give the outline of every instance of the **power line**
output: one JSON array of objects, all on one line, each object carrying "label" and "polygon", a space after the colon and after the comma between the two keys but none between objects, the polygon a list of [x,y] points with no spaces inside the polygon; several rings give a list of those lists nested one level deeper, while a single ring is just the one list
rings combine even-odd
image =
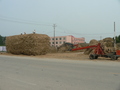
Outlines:
[{"label": "power line", "polygon": [[[63,30],[63,29],[68,31],[62,31],[64,32],[58,31],[57,32],[69,34],[80,35],[113,35],[113,31],[112,33],[95,33],[91,34],[79,33],[75,33],[72,31],[64,28],[58,27],[59,29]],[[120,32],[116,32],[119,33],[120,33]]]},{"label": "power line", "polygon": [[29,24],[36,25],[49,26],[53,26],[49,24],[50,25],[46,24],[42,24],[31,22],[22,21],[14,20],[3,18],[0,17],[0,20],[5,21],[18,23]]}]

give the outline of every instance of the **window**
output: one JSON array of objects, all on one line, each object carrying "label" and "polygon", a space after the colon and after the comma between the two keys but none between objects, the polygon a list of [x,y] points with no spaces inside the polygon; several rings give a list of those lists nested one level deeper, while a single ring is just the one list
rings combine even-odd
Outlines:
[{"label": "window", "polygon": [[66,40],[65,36],[63,39],[64,40]]},{"label": "window", "polygon": [[62,44],[62,42],[58,42],[61,44]]},{"label": "window", "polygon": [[54,44],[54,42],[51,43]]},{"label": "window", "polygon": [[55,43],[58,44],[58,42]]},{"label": "window", "polygon": [[54,40],[54,38],[51,39]]},{"label": "window", "polygon": [[62,38],[59,38],[59,40],[62,40]]},{"label": "window", "polygon": [[58,40],[58,38],[55,39]]}]

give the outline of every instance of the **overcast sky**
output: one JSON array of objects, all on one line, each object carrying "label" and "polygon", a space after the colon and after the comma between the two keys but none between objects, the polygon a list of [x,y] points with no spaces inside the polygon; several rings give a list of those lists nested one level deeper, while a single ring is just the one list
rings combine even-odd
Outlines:
[{"label": "overcast sky", "polygon": [[56,36],[72,35],[76,37],[85,37],[86,42],[88,42],[92,39],[96,39],[98,40],[102,39],[106,37],[113,37],[114,35],[114,21],[116,24],[116,35],[120,35],[120,0],[0,0],[0,35],[5,36],[18,35],[18,34],[26,32],[27,33],[31,33],[35,29],[37,33],[42,34],[46,34],[50,36],[53,36],[53,24],[57,24],[56,31]]}]

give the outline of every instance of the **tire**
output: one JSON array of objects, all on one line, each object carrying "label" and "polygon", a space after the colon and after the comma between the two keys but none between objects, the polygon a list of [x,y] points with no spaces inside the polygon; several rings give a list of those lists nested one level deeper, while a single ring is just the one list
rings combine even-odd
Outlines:
[{"label": "tire", "polygon": [[98,59],[98,56],[95,56],[95,59]]},{"label": "tire", "polygon": [[89,57],[89,59],[93,60],[94,58],[95,57],[91,54]]},{"label": "tire", "polygon": [[118,58],[119,57],[116,57],[116,61]]},{"label": "tire", "polygon": [[111,55],[111,60],[117,60],[119,58],[114,55],[112,57]]}]

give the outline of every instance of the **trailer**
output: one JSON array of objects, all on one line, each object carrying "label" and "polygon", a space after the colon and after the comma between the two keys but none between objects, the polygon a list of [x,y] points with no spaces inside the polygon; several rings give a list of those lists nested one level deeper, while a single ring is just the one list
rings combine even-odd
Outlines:
[{"label": "trailer", "polygon": [[71,51],[82,50],[82,49],[86,49],[90,48],[94,50],[94,52],[93,53],[89,55],[89,59],[97,59],[98,57],[102,57],[111,58],[113,60],[117,60],[120,56],[120,50],[116,50],[115,52],[110,52],[106,54],[104,51],[105,50],[101,47],[101,43],[96,44],[98,45],[94,45],[83,47],[78,47],[77,45],[73,45],[77,47],[75,49],[71,49]]}]

